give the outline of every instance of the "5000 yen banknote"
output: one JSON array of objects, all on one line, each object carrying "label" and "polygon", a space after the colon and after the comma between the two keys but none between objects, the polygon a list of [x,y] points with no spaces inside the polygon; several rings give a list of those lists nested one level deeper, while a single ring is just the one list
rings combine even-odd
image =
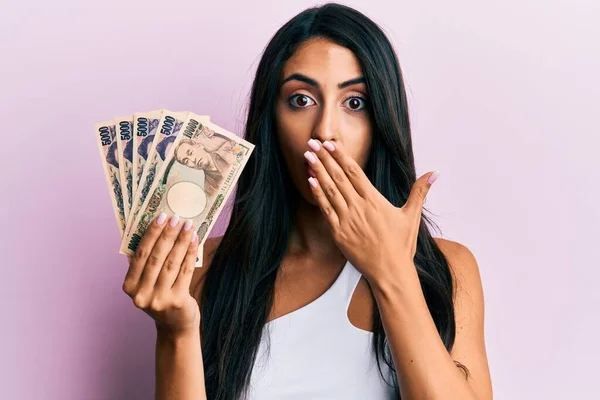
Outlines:
[{"label": "5000 yen banknote", "polygon": [[122,242],[121,251],[129,256],[134,253],[149,224],[163,211],[169,215],[176,214],[185,219],[191,219],[198,234],[198,245],[199,255],[196,266],[202,266],[202,250],[209,233],[221,211],[255,146],[236,135],[210,123],[204,124],[192,118],[184,128],[182,136],[167,152],[164,163],[156,175],[147,197],[139,211],[129,233]]},{"label": "5000 yen banknote", "polygon": [[106,182],[108,187],[114,213],[121,237],[123,237],[125,224],[124,206],[122,197],[122,193],[120,181],[119,162],[115,125],[115,121],[106,121],[95,125],[95,134],[105,175]]},{"label": "5000 yen banknote", "polygon": [[119,166],[120,178],[124,208],[125,221],[127,221],[130,213],[133,197],[133,140],[133,116],[119,117],[115,118],[116,136],[119,159]]},{"label": "5000 yen banknote", "polygon": [[133,127],[134,131],[133,144],[133,185],[132,189],[134,196],[137,191],[137,187],[142,176],[145,163],[161,118],[163,110],[161,109],[155,111],[136,113],[134,115]]}]

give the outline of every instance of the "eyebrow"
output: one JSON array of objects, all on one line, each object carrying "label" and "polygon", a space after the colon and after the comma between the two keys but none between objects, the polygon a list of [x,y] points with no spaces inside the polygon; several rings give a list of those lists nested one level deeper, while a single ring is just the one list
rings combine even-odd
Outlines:
[{"label": "eyebrow", "polygon": [[[305,75],[297,73],[294,73],[283,80],[281,86],[290,81],[295,80],[305,83],[316,88],[320,87],[319,83],[315,80]],[[364,77],[358,77],[338,84],[338,89],[343,89],[349,86],[366,82]]]}]

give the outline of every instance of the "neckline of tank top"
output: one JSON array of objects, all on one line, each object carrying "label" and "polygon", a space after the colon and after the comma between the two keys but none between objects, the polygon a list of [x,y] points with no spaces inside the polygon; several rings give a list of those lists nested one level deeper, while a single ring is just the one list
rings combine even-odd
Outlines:
[{"label": "neckline of tank top", "polygon": [[[349,273],[350,268],[354,268],[348,260],[347,260],[339,274],[330,287],[323,293],[318,297],[309,303],[300,308],[278,317],[266,323],[264,327],[267,327],[278,321],[289,318],[295,313],[299,312],[304,309],[311,306],[315,303],[321,300],[333,290],[336,286],[341,284],[342,275],[343,276]],[[345,316],[344,320],[351,329],[361,334],[369,336],[374,334],[374,332],[359,328],[353,325],[348,316],[348,308],[351,301],[351,296],[347,301],[346,307],[344,312]],[[352,285],[352,294],[356,289],[356,285]]]},{"label": "neckline of tank top", "polygon": [[269,321],[265,325],[265,327],[270,325],[280,320],[288,318],[292,315],[306,308],[313,306],[313,304],[321,300],[333,290],[336,285],[339,285],[342,277],[349,268],[350,262],[347,260],[342,268],[341,272],[338,275],[334,281],[327,290],[318,297],[309,303],[295,310]]}]

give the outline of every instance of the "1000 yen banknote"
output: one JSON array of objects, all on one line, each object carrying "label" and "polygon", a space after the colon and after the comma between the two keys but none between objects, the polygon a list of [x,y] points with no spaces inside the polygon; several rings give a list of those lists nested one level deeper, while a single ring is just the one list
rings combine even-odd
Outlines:
[{"label": "1000 yen banknote", "polygon": [[191,119],[183,131],[182,138],[174,143],[167,153],[164,163],[156,175],[147,197],[139,211],[129,233],[122,242],[121,250],[124,254],[133,255],[149,224],[163,211],[169,215],[176,214],[184,219],[191,219],[198,234],[198,245],[199,255],[196,266],[202,266],[202,258],[201,251],[210,231],[221,211],[255,146],[236,135],[210,123],[202,124],[196,119],[193,124]]},{"label": "1000 yen banknote", "polygon": [[127,221],[130,213],[133,196],[133,140],[133,116],[119,117],[115,118],[116,136],[119,159],[119,166],[120,178],[124,208],[125,221]]},{"label": "1000 yen banknote", "polygon": [[134,115],[133,127],[134,131],[133,144],[133,185],[132,190],[135,196],[139,182],[143,173],[144,166],[155,135],[162,115],[163,109],[153,111],[136,113]]},{"label": "1000 yen banknote", "polygon": [[119,164],[119,160],[116,135],[115,121],[106,121],[94,125],[96,139],[104,171],[106,183],[108,188],[116,221],[121,237],[124,235],[125,222],[124,207],[120,179]]}]

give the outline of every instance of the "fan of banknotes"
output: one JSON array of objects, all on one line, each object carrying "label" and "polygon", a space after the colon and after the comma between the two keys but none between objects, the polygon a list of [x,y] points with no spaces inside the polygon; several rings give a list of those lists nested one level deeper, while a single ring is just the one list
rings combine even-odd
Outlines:
[{"label": "fan of banknotes", "polygon": [[96,124],[95,131],[97,142],[116,221],[122,240],[119,253],[133,255],[148,225],[162,212],[185,219],[191,219],[198,235],[199,256],[196,266],[202,266],[202,248],[211,230],[254,148],[252,144],[210,122],[210,118],[190,112],[176,112],[163,109],[154,111],[136,113],[132,116],[120,117]]}]

